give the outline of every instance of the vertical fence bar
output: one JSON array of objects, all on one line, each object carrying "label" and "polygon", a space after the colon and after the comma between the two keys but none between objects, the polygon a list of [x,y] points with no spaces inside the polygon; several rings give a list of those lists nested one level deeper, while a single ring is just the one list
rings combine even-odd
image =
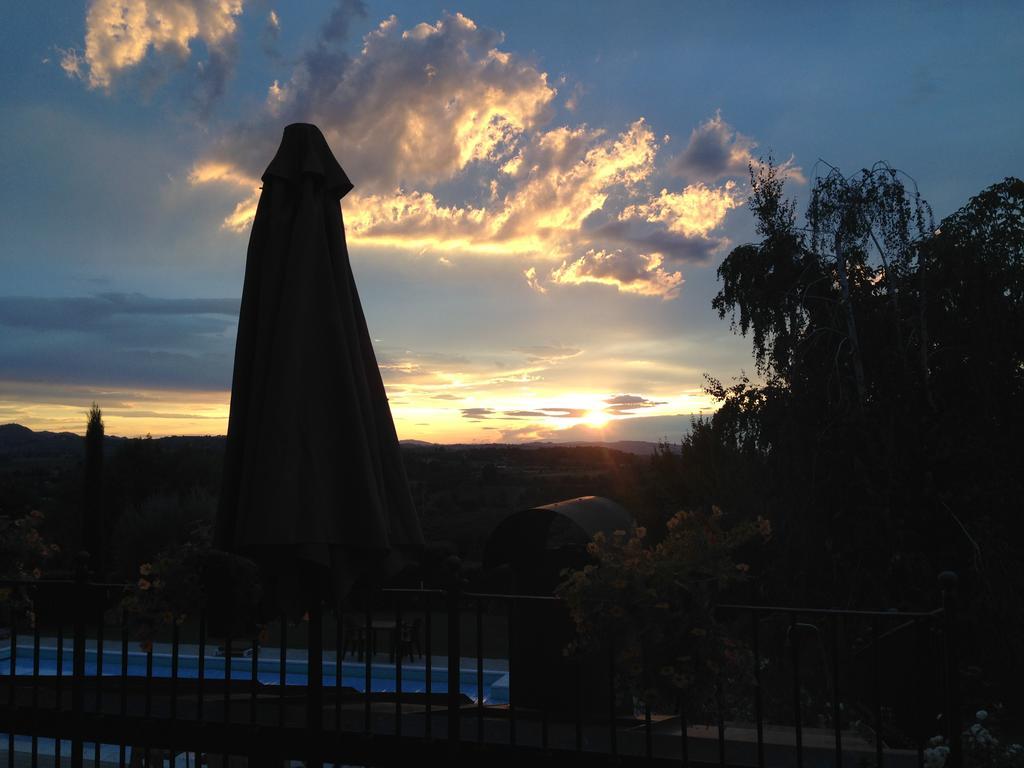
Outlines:
[{"label": "vertical fence bar", "polygon": [[286,614],[282,614],[280,618],[280,637],[279,660],[278,683],[278,725],[283,728],[286,723],[286,699],[287,679],[286,675],[287,665],[287,628],[288,620]]},{"label": "vertical fence bar", "polygon": [[63,688],[64,674],[63,670],[64,654],[64,631],[63,624],[58,623],[56,631],[56,645],[55,682],[54,691],[55,701],[55,705],[58,710],[63,708]]},{"label": "vertical fence bar", "polygon": [[[123,723],[128,711],[128,636],[127,629],[122,623],[121,632],[120,663],[120,692],[119,712]],[[121,768],[125,765],[126,751],[125,737],[123,735],[119,740],[119,764]]]},{"label": "vertical fence bar", "polygon": [[[32,673],[33,677],[32,686],[32,706],[34,710],[38,710],[39,706],[39,685],[40,663],[40,631],[38,619],[33,619],[33,656]],[[31,762],[32,768],[37,768],[38,764],[38,737],[34,726],[31,738]]]},{"label": "vertical fence bar", "polygon": [[306,725],[312,750],[312,766],[320,766],[322,762],[320,751],[320,740],[323,723],[323,661],[322,612],[321,595],[318,582],[314,580],[312,584],[311,605],[309,612],[309,638],[307,656],[307,687]]},{"label": "vertical fence bar", "polygon": [[725,727],[722,699],[722,692],[720,682],[716,680],[716,715],[718,734],[718,744],[719,762],[720,768],[725,768],[726,764],[726,750]]},{"label": "vertical fence bar", "polygon": [[800,660],[799,647],[799,632],[796,613],[791,613],[790,618],[789,636],[791,647],[791,654],[793,669],[793,702],[796,748],[796,762],[797,768],[803,768],[803,758],[802,745],[803,741],[802,726],[801,692],[799,669]]},{"label": "vertical fence bar", "polygon": [[924,768],[924,745],[925,741],[924,724],[925,720],[923,703],[921,693],[925,683],[922,659],[924,654],[923,631],[924,622],[918,618],[914,620],[914,692],[914,709],[913,726],[919,767]]},{"label": "vertical fence bar", "polygon": [[[17,698],[16,674],[17,668],[16,662],[17,658],[17,617],[12,610],[11,619],[10,652],[9,657],[9,674],[8,705],[12,708],[16,705]],[[15,738],[13,727],[8,734],[8,768],[14,768]]]},{"label": "vertical fence bar", "polygon": [[685,707],[681,699],[679,713],[681,736],[681,763],[683,768],[687,768],[689,765],[688,742],[687,717],[686,719]]},{"label": "vertical fence bar", "polygon": [[[542,749],[547,750],[549,745],[549,722],[550,716],[547,690],[541,690],[541,745]],[[541,659],[542,671],[546,679],[551,679],[550,658],[543,644],[541,646]]]},{"label": "vertical fence bar", "polygon": [[513,693],[513,667],[515,632],[515,622],[514,618],[515,608],[515,596],[510,596],[508,600],[507,629],[507,649],[508,657],[507,668],[508,690],[509,743],[515,747],[517,740],[515,699]]},{"label": "vertical fence bar", "polygon": [[257,715],[259,680],[259,657],[260,631],[258,627],[254,633],[252,641],[250,695],[250,724],[255,724],[257,720]]},{"label": "vertical fence bar", "polygon": [[614,647],[610,637],[608,643],[609,707],[608,715],[609,717],[609,749],[610,753],[614,758],[618,753],[618,748],[616,724],[616,701],[615,678],[615,660]]},{"label": "vertical fence bar", "polygon": [[648,761],[652,760],[653,754],[653,745],[652,722],[650,703],[645,701],[644,711],[645,737],[645,754]]},{"label": "vertical fence bar", "polygon": [[89,591],[88,582],[87,560],[81,557],[76,572],[75,588],[76,598],[74,612],[72,661],[72,699],[73,727],[71,751],[71,761],[73,768],[80,768],[83,762],[85,661],[86,655],[87,617]]},{"label": "vertical fence bar", "polygon": [[366,599],[364,613],[363,650],[364,664],[364,731],[368,734],[372,733],[372,706],[371,702],[372,688],[372,657],[375,644],[373,634],[373,611],[372,607],[373,591],[371,586],[367,584]]},{"label": "vertical fence bar", "polygon": [[[96,633],[95,696],[94,709],[96,714],[101,714],[103,710],[104,625],[104,608],[108,595],[104,588],[100,593],[102,597],[98,602],[96,610]],[[101,752],[101,745],[98,737],[93,744],[93,762],[94,768],[100,768]]]},{"label": "vertical fence bar", "polygon": [[345,646],[345,635],[342,608],[336,607],[335,661],[335,730],[340,733],[342,729],[341,711],[342,705],[343,665]]},{"label": "vertical fence bar", "polygon": [[950,768],[962,768],[963,760],[961,738],[960,685],[959,674],[957,625],[956,616],[956,593],[958,578],[954,572],[946,571],[939,575],[939,584],[942,591],[943,623],[943,645],[945,668],[946,688],[947,742],[950,748]]},{"label": "vertical fence bar", "polygon": [[447,699],[448,740],[450,747],[455,748],[460,738],[461,723],[460,676],[461,644],[461,618],[460,614],[461,592],[458,576],[455,576],[447,592],[447,648],[448,652]]},{"label": "vertical fence bar", "polygon": [[204,716],[205,663],[206,649],[206,614],[205,609],[200,608],[199,615],[197,661],[197,691],[196,716],[197,720],[202,721]]},{"label": "vertical fence bar", "polygon": [[[96,662],[95,709],[98,714],[103,710],[103,688],[104,654],[105,613],[104,608],[107,596],[105,589],[97,608],[96,619],[97,623],[96,634]],[[99,745],[97,741],[97,751]]]},{"label": "vertical fence bar", "polygon": [[584,711],[583,704],[583,665],[581,660],[578,656],[575,660],[575,707],[576,711],[575,724],[575,748],[577,752],[582,752],[583,744]]},{"label": "vertical fence bar", "polygon": [[393,597],[395,602],[394,613],[395,628],[392,639],[393,644],[392,653],[395,659],[395,677],[396,681],[395,704],[395,735],[400,737],[402,733],[402,657],[403,645],[402,641],[403,629],[403,617],[401,607],[401,593],[394,592]]},{"label": "vertical fence bar", "polygon": [[764,768],[764,732],[763,699],[761,676],[760,636],[760,615],[757,610],[752,610],[752,649],[754,660],[754,693],[755,699],[754,703],[757,738],[757,762],[758,768]]},{"label": "vertical fence bar", "polygon": [[881,663],[879,623],[878,616],[873,616],[871,623],[871,638],[873,653],[873,682],[872,680],[874,709],[876,768],[882,768],[883,764],[882,712],[881,691],[881,674],[880,667]]},{"label": "vertical fence bar", "polygon": [[231,628],[229,623],[227,635],[224,640],[224,644],[222,647],[224,664],[222,698],[223,716],[223,723],[228,723],[230,719],[230,705],[231,703],[230,692],[232,677],[232,668],[233,640],[231,636]]},{"label": "vertical fence bar", "polygon": [[831,616],[832,683],[833,693],[832,700],[835,758],[835,768],[842,768],[843,759],[841,730],[842,726],[842,713],[840,691],[840,664],[839,660],[840,646],[841,615],[834,612]]},{"label": "vertical fence bar", "polygon": [[145,717],[148,718],[152,715],[152,704],[153,656],[153,646],[151,641],[147,642],[146,655],[145,692],[145,702],[144,707]]},{"label": "vertical fence bar", "polygon": [[476,664],[477,720],[477,734],[478,742],[482,743],[484,739],[483,666],[483,598],[477,597],[476,602]]},{"label": "vertical fence bar", "polygon": [[426,659],[425,675],[426,679],[426,710],[424,730],[424,736],[429,739],[432,735],[432,623],[432,607],[431,594],[426,594],[425,629]]},{"label": "vertical fence bar", "polygon": [[173,721],[177,718],[178,710],[178,686],[180,645],[179,630],[176,616],[172,622],[171,660],[170,681],[170,716]]},{"label": "vertical fence bar", "polygon": [[[63,670],[64,652],[64,633],[63,624],[58,622],[57,626],[56,647],[56,654],[54,696],[55,708],[60,711],[63,707],[63,684],[64,674]],[[61,762],[61,754],[62,740],[57,736],[54,740],[54,768],[60,768]]]}]

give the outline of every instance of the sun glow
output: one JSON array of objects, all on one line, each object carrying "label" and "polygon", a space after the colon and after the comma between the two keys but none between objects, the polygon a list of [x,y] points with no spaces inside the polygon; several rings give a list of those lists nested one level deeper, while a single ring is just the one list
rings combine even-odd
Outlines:
[{"label": "sun glow", "polygon": [[590,411],[583,417],[582,422],[588,426],[595,428],[602,428],[609,422],[610,416],[602,410],[595,409]]}]

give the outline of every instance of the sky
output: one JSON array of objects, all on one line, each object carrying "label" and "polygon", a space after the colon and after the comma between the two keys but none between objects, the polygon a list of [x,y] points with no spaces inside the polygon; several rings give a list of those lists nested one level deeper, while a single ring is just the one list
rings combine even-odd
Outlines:
[{"label": "sky", "polygon": [[679,441],[695,415],[714,412],[703,381],[755,373],[749,345],[712,308],[717,266],[733,247],[756,238],[747,203],[750,167],[774,157],[801,208],[824,161],[850,174],[882,159],[910,174],[940,219],[1006,175],[1024,176],[1024,5],[1012,2],[785,3],[731,2],[380,2],[376,0],[94,0],[82,3],[6,3],[0,35],[0,170],[0,422],[83,433],[89,404],[99,403],[110,435],[224,434],[245,254],[260,178],[289,122],[318,124],[356,188],[341,201],[351,260],[400,438],[445,443],[599,440]]}]

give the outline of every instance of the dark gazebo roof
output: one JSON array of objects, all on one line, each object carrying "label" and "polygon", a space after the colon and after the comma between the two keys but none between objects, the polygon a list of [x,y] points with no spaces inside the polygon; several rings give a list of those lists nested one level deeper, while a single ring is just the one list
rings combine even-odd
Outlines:
[{"label": "dark gazebo roof", "polygon": [[483,557],[484,568],[492,568],[508,563],[520,563],[537,555],[547,549],[549,534],[553,522],[560,517],[570,522],[584,540],[590,540],[599,530],[609,534],[615,530],[632,531],[636,524],[629,512],[619,504],[607,498],[595,496],[584,496],[515,512],[502,520],[491,534],[485,546]]}]

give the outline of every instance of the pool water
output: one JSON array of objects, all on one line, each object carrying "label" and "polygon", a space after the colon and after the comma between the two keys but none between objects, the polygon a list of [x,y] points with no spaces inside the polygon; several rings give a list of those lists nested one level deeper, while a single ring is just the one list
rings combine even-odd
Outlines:
[{"label": "pool water", "polygon": [[[508,675],[486,658],[482,678],[484,704],[508,704]],[[261,649],[257,661],[256,678],[262,684],[279,684],[281,679],[279,648]],[[427,668],[424,663],[404,662],[401,667],[401,693],[426,693]],[[396,692],[397,670],[396,664],[375,662],[370,664],[372,692]],[[364,662],[343,660],[341,666],[341,685],[360,691],[365,691],[366,667]],[[460,691],[476,702],[478,694],[476,659],[463,659],[460,668]],[[305,658],[288,658],[285,663],[284,680],[288,685],[306,685],[308,680]],[[446,693],[448,689],[447,659],[436,656],[429,672],[432,693]],[[39,674],[49,676],[57,674],[58,658],[56,645],[46,644],[39,648]],[[203,679],[224,680],[227,665],[225,657],[207,654],[204,658]],[[19,643],[16,649],[15,675],[33,674],[33,645]],[[178,678],[193,679],[198,677],[199,658],[195,653],[180,652],[178,656]],[[121,676],[121,652],[119,648],[103,649],[102,676]],[[152,673],[155,678],[171,677],[172,660],[170,652],[154,650],[152,654]],[[253,673],[252,657],[232,657],[230,664],[230,677],[235,680],[251,680]],[[127,656],[127,671],[130,676],[146,676],[147,653],[130,649]],[[323,683],[325,687],[335,687],[337,666],[334,658],[323,658]],[[70,676],[72,672],[72,642],[65,642],[60,661],[61,674]],[[97,650],[86,648],[85,675],[95,676],[97,669]],[[0,675],[10,675],[10,646],[0,650]]]}]

